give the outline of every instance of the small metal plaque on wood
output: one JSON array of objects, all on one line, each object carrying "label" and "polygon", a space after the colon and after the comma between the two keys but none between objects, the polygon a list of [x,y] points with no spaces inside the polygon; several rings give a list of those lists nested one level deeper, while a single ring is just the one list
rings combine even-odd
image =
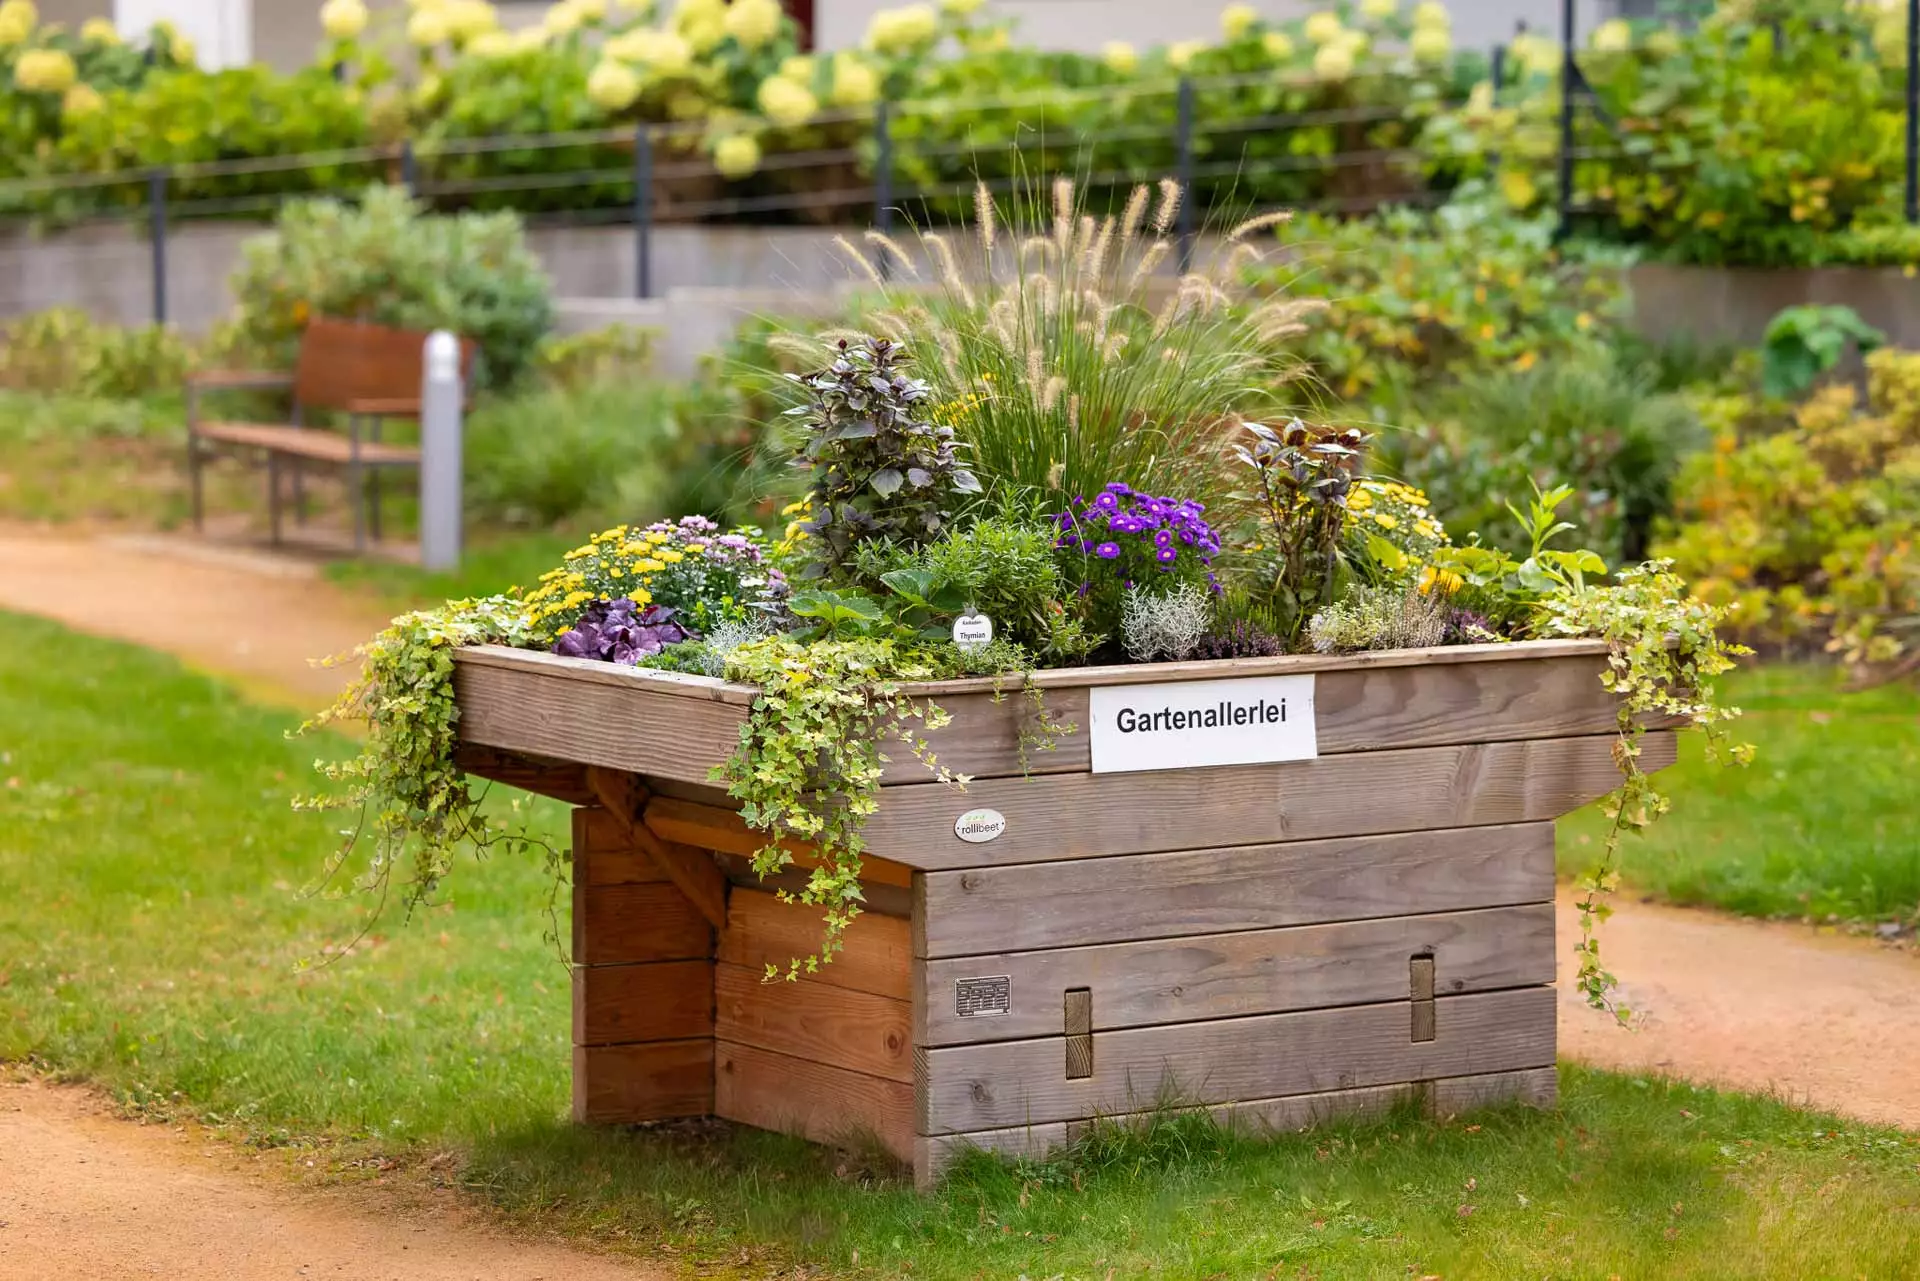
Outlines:
[{"label": "small metal plaque on wood", "polygon": [[1011,988],[1010,975],[962,978],[955,981],[955,1015],[964,1018],[1006,1015],[1011,1013]]}]

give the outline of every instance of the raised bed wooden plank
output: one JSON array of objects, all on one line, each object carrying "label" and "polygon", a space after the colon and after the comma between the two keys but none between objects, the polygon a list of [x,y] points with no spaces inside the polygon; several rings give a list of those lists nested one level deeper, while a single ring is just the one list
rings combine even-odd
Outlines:
[{"label": "raised bed wooden plank", "polygon": [[[1381,1115],[1402,1104],[1419,1103],[1432,1115],[1451,1115],[1508,1102],[1550,1107],[1557,1095],[1557,1068],[1545,1067],[1230,1103],[1204,1109],[1219,1123],[1259,1133],[1276,1135],[1305,1130],[1329,1121]],[[936,1181],[959,1156],[976,1149],[1011,1157],[1038,1157],[1071,1141],[1076,1122],[1054,1122],[996,1130],[916,1138],[915,1179],[924,1188]],[[1157,1114],[1148,1112],[1109,1117],[1116,1123],[1139,1123]]]},{"label": "raised bed wooden plank", "polygon": [[572,763],[545,759],[462,741],[455,747],[454,764],[465,773],[575,805],[593,805],[597,800],[585,783],[583,766]]},{"label": "raised bed wooden plank", "polygon": [[666,880],[665,872],[650,858],[634,847],[627,828],[604,809],[592,805],[573,809],[571,816],[573,865],[572,880],[577,893],[582,887],[657,882]]},{"label": "raised bed wooden plank", "polygon": [[1094,1073],[1079,1080],[1064,1077],[1062,1037],[929,1049],[916,1053],[924,1072],[918,1098],[917,1134],[934,1135],[1085,1118],[1145,1109],[1169,1092],[1197,1103],[1220,1103],[1552,1065],[1555,1045],[1555,997],[1552,988],[1536,987],[1440,998],[1434,1041],[1410,1041],[1408,1001],[1113,1031],[1094,1035]]},{"label": "raised bed wooden plank", "polygon": [[1062,948],[1540,902],[1553,895],[1554,833],[1552,822],[1541,822],[1014,865],[924,874],[917,890],[915,955],[941,957]]},{"label": "raised bed wooden plank", "polygon": [[[605,681],[582,667],[506,661],[478,661],[487,649],[461,651],[455,670],[455,693],[460,711],[458,731],[464,742],[696,783],[708,782],[710,767],[731,755],[747,710],[746,704],[683,696],[648,681]],[[530,659],[547,660],[554,656],[528,655]]]},{"label": "raised bed wooden plank", "polygon": [[[1230,676],[1238,677],[1482,663],[1523,663],[1547,658],[1570,657],[1603,658],[1608,652],[1607,643],[1596,639],[1555,639],[1378,651],[1334,655],[1314,653],[1222,661],[1209,660],[1054,669],[1034,672],[1031,683],[1044,689],[1052,689],[1150,683]],[[1006,680],[986,677],[902,685],[903,692],[948,697],[965,692],[990,692]]]},{"label": "raised bed wooden plank", "polygon": [[713,1035],[715,1002],[714,965],[709,959],[630,964],[575,966],[572,974],[574,1044],[591,1046],[638,1042],[681,1040]]},{"label": "raised bed wooden plank", "polygon": [[[1093,1031],[1388,1001],[1408,996],[1410,957],[1432,955],[1437,994],[1486,991],[1553,982],[1555,975],[1553,904],[1539,904],[1113,944],[933,960],[915,966],[924,988],[916,1004],[915,1044],[941,1046],[1061,1034],[1060,993],[1077,988],[1090,989]],[[1006,1015],[961,1017],[956,1008],[958,984],[979,976],[1006,976],[1010,986],[1010,1010]],[[1543,862],[1550,891],[1552,850],[1549,830]]]},{"label": "raised bed wooden plank", "polygon": [[[924,688],[954,719],[929,740],[939,760],[951,770],[981,779],[1080,772],[1088,769],[1088,687],[1157,681],[1314,672],[1320,754],[1605,733],[1613,725],[1615,702],[1600,686],[1604,647],[1580,640],[1333,657],[1300,655],[1274,659],[1035,672],[1050,718],[1076,726],[1074,733],[1057,735],[1055,750],[1020,752],[1020,731],[1035,718],[1021,679],[1006,678],[997,697],[990,682],[946,682]],[[683,782],[706,783],[709,769],[731,755],[752,691],[745,686],[482,646],[461,651],[455,686],[462,705],[461,737],[467,744],[618,768]],[[897,742],[891,742],[883,780],[892,786],[925,783],[929,772]],[[524,769],[520,785],[565,790],[578,786],[573,777]],[[1413,653],[1425,657],[1419,664],[1401,661]],[[505,764],[493,776],[513,774]]]},{"label": "raised bed wooden plank", "polygon": [[912,1083],[910,1002],[825,984],[809,979],[765,981],[760,970],[722,963],[714,969],[715,1031],[717,1038],[896,1081]]},{"label": "raised bed wooden plank", "polygon": [[715,1049],[710,1036],[696,1039],[573,1049],[573,1117],[579,1123],[618,1124],[709,1115],[714,1111]]},{"label": "raised bed wooden plank", "polygon": [[[1619,786],[1612,734],[1586,737],[1371,752],[1285,763],[1126,774],[1083,774],[975,781],[963,794],[938,784],[887,788],[864,836],[876,854],[928,871],[1181,849],[1205,848],[1547,820],[1573,811]],[[956,816],[977,806],[995,809],[1007,818],[1005,833],[986,844],[969,844],[952,833]],[[1676,751],[1671,732],[1647,733],[1640,763],[1650,772],[1672,763]]]},{"label": "raised bed wooden plank", "polygon": [[765,1129],[800,1135],[820,1143],[847,1143],[870,1137],[903,1161],[911,1161],[914,1153],[914,1094],[912,1084],[872,1076],[727,1041],[715,1041],[713,1111],[716,1116]]},{"label": "raised bed wooden plank", "polygon": [[664,881],[574,888],[573,959],[576,963],[594,965],[634,962],[710,958],[713,952],[714,932],[708,922],[673,884]]},{"label": "raised bed wooden plank", "polygon": [[[647,805],[642,819],[649,830],[663,840],[750,858],[767,843],[768,833],[750,827],[732,809],[656,795]],[[870,857],[864,860],[860,879],[905,888],[911,885],[912,869],[884,858]],[[818,866],[819,859],[812,845],[788,840],[781,844],[799,867]]]},{"label": "raised bed wooden plank", "polygon": [[[774,894],[736,887],[730,895],[728,928],[719,936],[718,959],[761,975],[769,964],[784,968],[791,957],[811,955],[819,946],[822,924],[818,910],[780,901]],[[856,918],[846,929],[843,948],[831,962],[809,977],[810,981],[904,1001],[910,998],[911,939],[908,920],[867,912]]]}]

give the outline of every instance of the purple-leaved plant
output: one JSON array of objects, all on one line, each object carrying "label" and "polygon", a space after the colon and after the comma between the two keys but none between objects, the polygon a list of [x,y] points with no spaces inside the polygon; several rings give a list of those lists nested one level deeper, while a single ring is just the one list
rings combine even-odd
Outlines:
[{"label": "purple-leaved plant", "polygon": [[692,638],[692,633],[676,620],[677,611],[670,606],[654,603],[641,608],[630,598],[596,601],[587,606],[572,628],[557,639],[552,649],[555,654],[632,665],[672,644]]}]

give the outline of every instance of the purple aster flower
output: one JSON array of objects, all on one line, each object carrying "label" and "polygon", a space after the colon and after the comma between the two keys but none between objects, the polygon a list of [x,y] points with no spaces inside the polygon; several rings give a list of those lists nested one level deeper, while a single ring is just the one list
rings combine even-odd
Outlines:
[{"label": "purple aster flower", "polygon": [[1153,543],[1157,548],[1166,549],[1170,548],[1174,540],[1174,534],[1169,530],[1163,528],[1154,534]]},{"label": "purple aster flower", "polygon": [[1099,544],[1094,548],[1096,555],[1103,559],[1112,559],[1118,557],[1120,553],[1120,546],[1116,543],[1108,541]]},{"label": "purple aster flower", "polygon": [[1119,509],[1119,499],[1117,495],[1109,491],[1100,494],[1094,501],[1094,505],[1103,511],[1111,513]]},{"label": "purple aster flower", "polygon": [[1170,546],[1163,546],[1155,555],[1155,559],[1163,565],[1170,565],[1178,559],[1178,552]]}]

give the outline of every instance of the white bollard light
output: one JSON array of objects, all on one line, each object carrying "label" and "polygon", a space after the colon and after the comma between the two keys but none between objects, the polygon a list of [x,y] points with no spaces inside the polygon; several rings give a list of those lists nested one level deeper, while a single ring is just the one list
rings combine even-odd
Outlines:
[{"label": "white bollard light", "polygon": [[460,366],[460,346],[455,334],[437,329],[426,339],[421,406],[422,460],[420,470],[420,500],[421,562],[425,568],[437,570],[456,568],[460,559],[462,527],[462,464],[463,394]]}]

